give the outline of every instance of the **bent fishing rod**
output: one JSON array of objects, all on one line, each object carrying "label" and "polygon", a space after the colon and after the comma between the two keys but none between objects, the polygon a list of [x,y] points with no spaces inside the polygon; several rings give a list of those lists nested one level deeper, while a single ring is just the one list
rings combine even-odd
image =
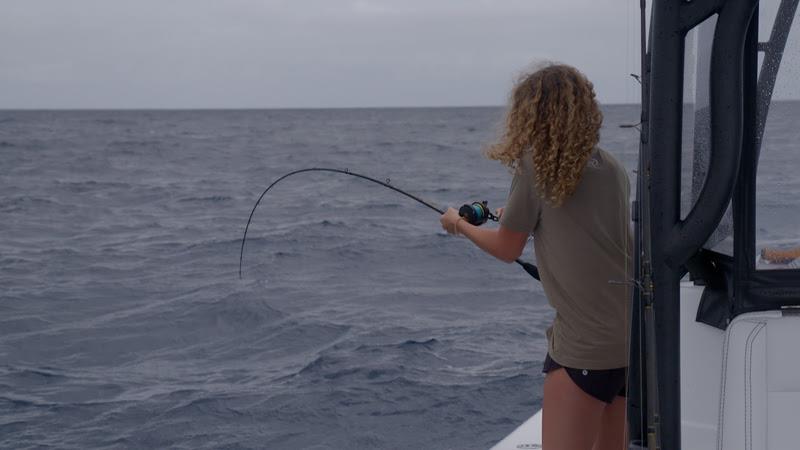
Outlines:
[{"label": "bent fishing rod", "polygon": [[[280,177],[273,182],[262,192],[251,211],[243,235],[240,253],[239,270],[239,278],[242,279],[242,269],[244,249],[248,230],[256,209],[269,190],[281,181],[291,176],[306,172],[329,172],[338,173],[363,179],[378,184],[408,197],[440,214],[444,214],[443,210],[416,196],[396,187],[391,185],[388,179],[384,182],[368,176],[353,172],[346,169],[324,168],[314,167],[292,171]],[[498,221],[498,217],[489,212],[486,201],[462,205],[459,211],[459,215],[472,225],[480,226],[489,220]],[[534,278],[540,280],[538,268],[530,263],[517,259],[515,260],[524,270]]]}]

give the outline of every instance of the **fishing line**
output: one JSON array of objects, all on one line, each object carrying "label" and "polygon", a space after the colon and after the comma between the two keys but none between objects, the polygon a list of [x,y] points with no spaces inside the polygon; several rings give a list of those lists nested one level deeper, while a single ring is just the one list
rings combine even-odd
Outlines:
[{"label": "fishing line", "polygon": [[[325,168],[314,167],[296,170],[288,173],[280,177],[270,184],[261,194],[252,209],[247,222],[243,235],[240,253],[239,270],[239,278],[242,279],[242,269],[244,249],[248,230],[256,209],[264,197],[270,189],[281,181],[291,176],[306,172],[330,172],[343,174],[363,179],[378,184],[410,198],[440,214],[444,214],[443,210],[420,198],[401,189],[395,187],[390,184],[390,180],[383,181],[345,169]],[[488,208],[486,208],[486,202],[481,203],[475,202],[471,205],[463,205],[459,213],[466,218],[472,223],[479,225],[489,220],[498,221],[497,217],[488,212]],[[534,278],[540,280],[538,269],[535,265],[516,258],[515,262],[522,266],[524,270]]]}]

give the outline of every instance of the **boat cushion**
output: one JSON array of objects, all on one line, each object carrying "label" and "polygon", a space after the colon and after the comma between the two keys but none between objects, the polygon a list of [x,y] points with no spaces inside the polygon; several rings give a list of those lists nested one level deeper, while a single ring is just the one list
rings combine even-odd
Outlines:
[{"label": "boat cushion", "polygon": [[780,450],[797,448],[796,432],[800,429],[800,315],[784,315],[779,311],[740,314],[728,327],[724,344],[717,446],[718,450]]}]

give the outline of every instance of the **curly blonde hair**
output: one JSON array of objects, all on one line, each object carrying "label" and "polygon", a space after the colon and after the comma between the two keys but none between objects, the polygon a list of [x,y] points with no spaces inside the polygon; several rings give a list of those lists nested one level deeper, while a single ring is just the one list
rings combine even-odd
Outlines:
[{"label": "curly blonde hair", "polygon": [[548,203],[556,207],[562,205],[574,192],[580,180],[583,169],[599,140],[599,133],[602,122],[602,114],[597,103],[592,83],[578,70],[570,66],[558,64],[550,64],[531,73],[523,75],[513,88],[503,134],[499,141],[488,147],[485,153],[491,159],[497,160],[515,170],[521,158],[532,154],[536,186],[541,197]]}]

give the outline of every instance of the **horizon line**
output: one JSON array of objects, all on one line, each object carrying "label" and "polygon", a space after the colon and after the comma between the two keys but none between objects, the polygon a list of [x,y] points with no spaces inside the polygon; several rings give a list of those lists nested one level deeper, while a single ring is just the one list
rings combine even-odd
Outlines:
[{"label": "horizon line", "polygon": [[[30,112],[41,111],[62,112],[79,111],[89,112],[112,111],[239,111],[313,111],[336,110],[393,110],[416,109],[478,109],[483,108],[487,109],[506,108],[508,105],[445,105],[429,106],[361,106],[291,107],[76,107],[0,107],[0,112],[8,112],[23,111]],[[641,106],[641,103],[611,102],[606,103],[600,102],[600,106]],[[800,102],[800,98],[796,99],[774,99],[769,103],[783,103]],[[691,105],[691,103],[684,103],[684,105]]]},{"label": "horizon line", "polygon": [[[76,107],[20,107],[14,108],[0,107],[0,111],[62,111],[66,112],[73,111],[298,111],[321,110],[363,110],[394,109],[398,110],[407,109],[453,109],[504,108],[508,105],[474,105],[448,106],[343,106],[321,107]],[[641,103],[618,103],[600,103],[600,106],[639,106]]]}]

